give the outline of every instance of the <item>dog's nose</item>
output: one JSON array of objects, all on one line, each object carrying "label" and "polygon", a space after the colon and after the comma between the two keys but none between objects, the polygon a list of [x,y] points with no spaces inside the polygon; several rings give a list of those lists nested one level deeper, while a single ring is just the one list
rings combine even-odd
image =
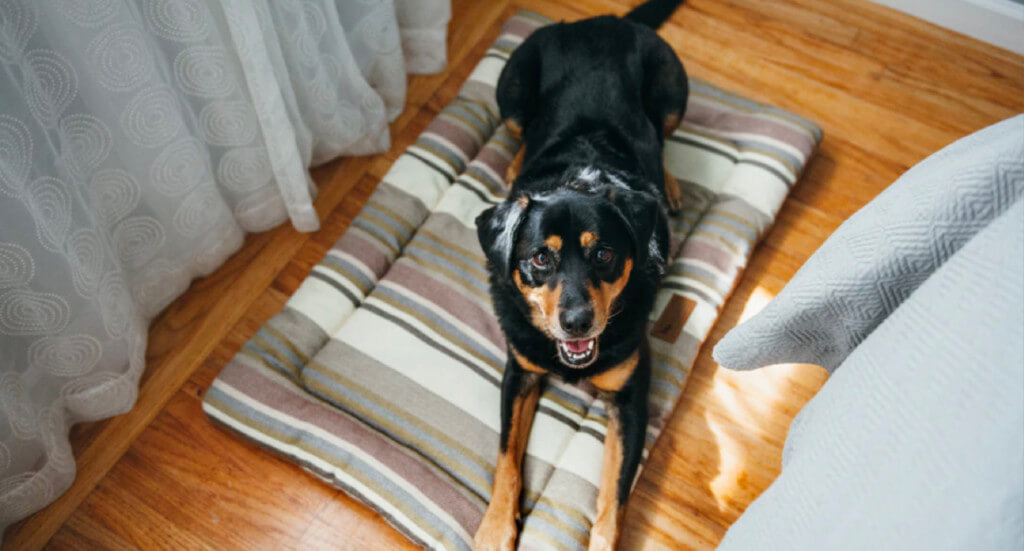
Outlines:
[{"label": "dog's nose", "polygon": [[594,315],[593,310],[588,308],[573,308],[564,310],[560,313],[559,320],[563,330],[573,336],[581,336],[589,332],[592,326]]}]

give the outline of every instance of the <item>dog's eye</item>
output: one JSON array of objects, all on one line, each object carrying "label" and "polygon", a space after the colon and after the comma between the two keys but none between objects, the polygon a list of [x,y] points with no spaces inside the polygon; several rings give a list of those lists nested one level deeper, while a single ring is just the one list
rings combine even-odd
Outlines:
[{"label": "dog's eye", "polygon": [[542,268],[546,267],[550,262],[550,255],[545,251],[539,251],[533,256],[531,260],[533,264],[537,267]]},{"label": "dog's eye", "polygon": [[595,256],[596,261],[602,264],[606,264],[612,261],[614,255],[610,248],[601,248],[596,251]]}]

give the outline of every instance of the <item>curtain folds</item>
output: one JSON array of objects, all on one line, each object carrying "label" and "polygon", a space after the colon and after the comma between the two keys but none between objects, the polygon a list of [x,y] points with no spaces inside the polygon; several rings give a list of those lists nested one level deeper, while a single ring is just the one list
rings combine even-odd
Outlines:
[{"label": "curtain folds", "polygon": [[288,220],[302,232],[320,227],[311,201],[316,190],[305,169],[339,156],[381,152],[389,147],[388,123],[403,110],[407,72],[435,72],[444,69],[449,0],[0,0],[0,528],[46,506],[70,485],[76,470],[67,436],[70,425],[120,414],[132,408],[143,368],[148,320],[186,289],[192,278],[210,273],[241,245],[244,232],[262,231]]}]

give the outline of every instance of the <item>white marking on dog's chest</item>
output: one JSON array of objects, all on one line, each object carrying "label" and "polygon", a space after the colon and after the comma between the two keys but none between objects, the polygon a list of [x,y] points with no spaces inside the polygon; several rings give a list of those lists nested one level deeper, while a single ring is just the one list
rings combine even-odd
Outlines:
[{"label": "white marking on dog's chest", "polygon": [[[629,186],[618,175],[613,172],[591,166],[587,166],[580,169],[575,176],[574,183],[578,186],[585,188],[586,191],[594,191],[602,184],[610,184],[623,189],[629,189]],[[584,186],[579,185],[584,183]]]}]

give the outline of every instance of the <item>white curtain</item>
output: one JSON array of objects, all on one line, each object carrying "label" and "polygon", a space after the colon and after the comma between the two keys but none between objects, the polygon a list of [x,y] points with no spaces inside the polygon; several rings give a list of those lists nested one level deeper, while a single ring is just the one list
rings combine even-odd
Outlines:
[{"label": "white curtain", "polygon": [[0,0],[0,529],[55,500],[73,481],[75,464],[67,438],[71,424],[105,418],[131,409],[144,363],[147,321],[187,288],[192,278],[210,273],[241,245],[244,232],[262,231],[288,220],[302,232],[319,228],[310,199],[316,192],[305,168],[338,156],[377,153],[389,146],[387,123],[403,109],[407,69],[422,72],[443,69],[449,0]]}]

